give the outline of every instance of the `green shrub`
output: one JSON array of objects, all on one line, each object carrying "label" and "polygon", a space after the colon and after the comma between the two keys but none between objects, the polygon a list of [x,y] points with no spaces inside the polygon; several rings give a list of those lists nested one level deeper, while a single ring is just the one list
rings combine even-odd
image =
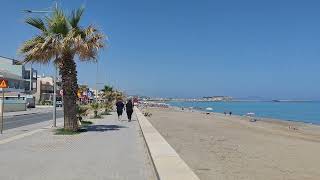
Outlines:
[{"label": "green shrub", "polygon": [[94,118],[99,118],[98,115],[98,111],[100,108],[100,104],[98,103],[92,103],[91,106],[91,108],[94,112]]},{"label": "green shrub", "polygon": [[87,112],[89,108],[90,107],[85,106],[77,105],[76,109],[77,115],[78,120],[82,121],[83,117],[83,116],[87,116]]}]

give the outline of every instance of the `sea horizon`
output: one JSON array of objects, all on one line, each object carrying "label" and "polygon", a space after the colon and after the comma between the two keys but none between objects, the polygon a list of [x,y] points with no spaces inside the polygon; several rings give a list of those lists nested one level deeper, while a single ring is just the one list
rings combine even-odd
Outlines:
[{"label": "sea horizon", "polygon": [[[227,113],[232,112],[233,115],[237,115],[242,116],[248,113],[254,113],[256,118],[267,118],[277,120],[300,122],[313,124],[320,125],[320,113],[318,110],[320,107],[320,101],[284,101],[280,102],[266,101],[234,101],[212,102],[206,102],[200,101],[196,102],[186,101],[167,101],[166,103],[171,106],[188,108],[190,107],[192,108],[210,112],[222,113],[226,112]],[[212,110],[206,110],[206,108],[212,108]]]}]

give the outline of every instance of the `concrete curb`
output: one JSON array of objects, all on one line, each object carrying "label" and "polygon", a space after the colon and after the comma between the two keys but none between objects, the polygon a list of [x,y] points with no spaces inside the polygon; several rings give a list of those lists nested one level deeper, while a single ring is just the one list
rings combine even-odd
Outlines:
[{"label": "concrete curb", "polygon": [[35,114],[42,113],[46,113],[51,112],[54,110],[50,108],[41,108],[37,110],[28,110],[24,111],[10,112],[6,112],[4,113],[4,117],[12,117],[21,116]]},{"label": "concrete curb", "polygon": [[176,152],[152,125],[142,113],[139,109],[135,107],[135,111],[138,119],[139,124],[148,148],[149,153],[155,167],[156,172],[159,180],[200,180],[196,175],[180,157]]},{"label": "concrete curb", "polygon": [[4,115],[4,117],[10,117],[23,116],[28,115],[37,114],[40,112],[33,112],[31,113],[25,113],[21,114],[9,115]]}]

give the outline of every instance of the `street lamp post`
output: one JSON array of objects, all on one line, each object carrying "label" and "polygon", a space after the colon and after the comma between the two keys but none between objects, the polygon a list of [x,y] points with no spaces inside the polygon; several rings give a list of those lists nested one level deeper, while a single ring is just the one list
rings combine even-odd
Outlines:
[{"label": "street lamp post", "polygon": [[[54,88],[53,97],[53,127],[56,127],[56,93],[57,87],[56,83],[57,75],[57,67],[58,66],[54,65],[55,66],[54,71],[55,71],[54,75],[53,90]],[[49,13],[54,11],[46,11],[30,10],[23,10],[23,12],[28,13]],[[55,6],[57,10],[57,8],[58,6],[56,2]],[[32,67],[31,70],[32,72]]]},{"label": "street lamp post", "polygon": [[57,84],[56,86],[57,82],[56,83],[57,75],[57,66],[55,65],[54,81],[53,83],[54,83],[53,89],[54,87],[53,98],[53,110],[54,108],[53,113],[53,127],[56,127],[56,98]]},{"label": "street lamp post", "polygon": [[29,84],[30,82],[29,86],[30,96],[32,93],[32,74],[33,76],[32,69],[32,64],[31,62],[30,69],[30,74],[29,72],[30,76],[30,80],[29,78],[30,81]]}]

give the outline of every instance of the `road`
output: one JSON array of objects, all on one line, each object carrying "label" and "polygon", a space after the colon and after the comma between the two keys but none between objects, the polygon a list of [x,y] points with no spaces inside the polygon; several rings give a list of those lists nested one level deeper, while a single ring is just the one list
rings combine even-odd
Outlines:
[{"label": "road", "polygon": [[[53,113],[51,112],[39,112],[41,113],[33,114],[24,115],[9,117],[5,117],[4,120],[4,130],[12,129],[15,128],[23,126],[41,122],[45,121],[52,120]],[[61,110],[57,110],[57,118],[63,117],[63,111]]]}]

